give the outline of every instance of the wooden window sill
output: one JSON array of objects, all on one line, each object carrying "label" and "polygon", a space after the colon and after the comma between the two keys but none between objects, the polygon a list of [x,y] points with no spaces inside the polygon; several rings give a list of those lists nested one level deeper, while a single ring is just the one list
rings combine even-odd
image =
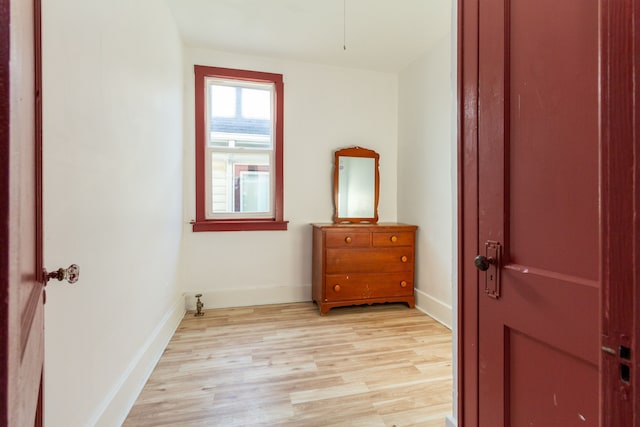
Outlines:
[{"label": "wooden window sill", "polygon": [[270,220],[216,220],[194,221],[191,222],[193,232],[235,231],[286,231],[288,227],[288,221],[277,221],[268,219]]}]

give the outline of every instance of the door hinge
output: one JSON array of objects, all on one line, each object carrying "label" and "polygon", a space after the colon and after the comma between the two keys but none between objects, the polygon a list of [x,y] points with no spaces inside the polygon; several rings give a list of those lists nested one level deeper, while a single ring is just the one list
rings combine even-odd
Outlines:
[{"label": "door hinge", "polygon": [[610,354],[614,356],[618,356],[617,355],[616,351],[612,348],[604,346],[601,347],[601,348],[603,352]]}]

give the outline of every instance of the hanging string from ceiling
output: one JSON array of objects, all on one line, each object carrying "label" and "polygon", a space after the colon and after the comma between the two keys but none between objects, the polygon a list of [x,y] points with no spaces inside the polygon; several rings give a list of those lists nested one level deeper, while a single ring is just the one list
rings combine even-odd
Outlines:
[{"label": "hanging string from ceiling", "polygon": [[347,51],[346,50],[346,0],[343,0],[343,50]]}]

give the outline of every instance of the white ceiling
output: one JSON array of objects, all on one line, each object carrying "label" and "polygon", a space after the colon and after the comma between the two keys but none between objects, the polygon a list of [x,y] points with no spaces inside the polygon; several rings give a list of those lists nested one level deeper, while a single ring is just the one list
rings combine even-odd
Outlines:
[{"label": "white ceiling", "polygon": [[[419,57],[436,41],[448,33],[451,26],[451,0],[167,0],[171,9],[185,45],[259,56],[273,56],[288,59],[389,72],[398,72]],[[346,35],[346,50],[342,48]]]}]

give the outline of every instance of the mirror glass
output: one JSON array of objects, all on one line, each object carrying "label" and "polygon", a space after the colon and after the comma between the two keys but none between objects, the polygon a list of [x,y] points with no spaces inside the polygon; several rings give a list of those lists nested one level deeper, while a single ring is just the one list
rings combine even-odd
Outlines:
[{"label": "mirror glass", "polygon": [[334,222],[377,222],[377,211],[379,184],[378,161],[379,155],[373,151],[358,147],[353,147],[336,151],[334,167],[334,199],[335,205]]},{"label": "mirror glass", "polygon": [[342,156],[339,160],[339,183],[338,192],[339,196],[338,205],[338,210],[339,216],[344,218],[355,217],[374,217],[374,191],[375,187],[374,174],[374,158],[366,158]]}]

